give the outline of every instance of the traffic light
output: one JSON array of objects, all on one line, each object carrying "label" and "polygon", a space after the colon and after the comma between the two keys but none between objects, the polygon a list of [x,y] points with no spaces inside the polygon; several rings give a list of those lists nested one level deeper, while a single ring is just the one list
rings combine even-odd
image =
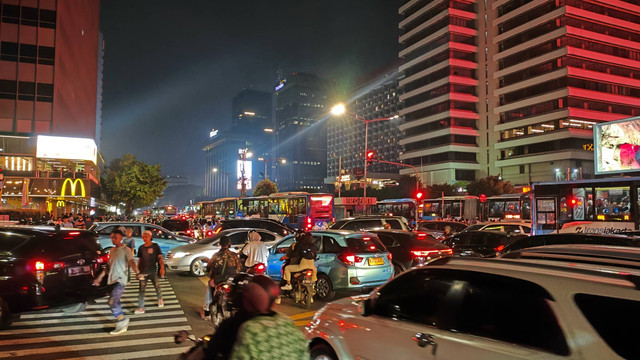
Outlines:
[{"label": "traffic light", "polygon": [[415,195],[415,196],[417,200],[421,200],[422,199],[424,194],[422,193],[424,192],[418,191]]},{"label": "traffic light", "polygon": [[366,153],[366,157],[367,163],[370,163],[373,159],[375,155],[375,152],[371,150],[368,150]]}]

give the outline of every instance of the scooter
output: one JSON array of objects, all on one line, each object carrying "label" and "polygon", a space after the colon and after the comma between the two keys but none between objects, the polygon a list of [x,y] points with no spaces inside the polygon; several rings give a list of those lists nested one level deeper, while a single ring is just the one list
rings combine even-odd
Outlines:
[{"label": "scooter", "polygon": [[[312,280],[313,276],[313,269],[304,269],[304,270],[297,272],[291,274],[291,280],[292,290],[283,291],[283,295],[287,296],[293,299],[305,309],[309,309],[313,301],[313,297],[315,294],[315,282]],[[286,262],[282,268],[283,274]]]}]

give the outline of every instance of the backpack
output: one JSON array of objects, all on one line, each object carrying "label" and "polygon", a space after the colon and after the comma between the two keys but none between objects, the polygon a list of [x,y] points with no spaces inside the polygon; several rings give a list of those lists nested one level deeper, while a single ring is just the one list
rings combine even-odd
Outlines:
[{"label": "backpack", "polygon": [[317,255],[317,249],[316,247],[313,243],[308,246],[301,247],[300,252],[301,257],[304,259],[311,260],[315,260]]}]

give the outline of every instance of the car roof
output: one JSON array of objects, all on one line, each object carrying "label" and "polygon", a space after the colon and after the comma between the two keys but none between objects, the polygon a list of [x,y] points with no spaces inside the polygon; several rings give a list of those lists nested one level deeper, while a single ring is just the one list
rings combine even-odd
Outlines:
[{"label": "car roof", "polygon": [[508,234],[509,233],[500,231],[494,230],[472,230],[462,233],[458,233],[452,236],[454,236],[454,237],[459,235],[468,234],[492,234],[499,235],[508,236]]},{"label": "car roof", "polygon": [[220,232],[221,233],[233,232],[246,231],[261,231],[270,233],[275,234],[277,234],[269,230],[260,228],[232,228],[228,229],[225,229]]},{"label": "car roof", "polygon": [[564,255],[571,256],[582,256],[594,258],[613,259],[621,259],[635,261],[640,265],[640,248],[634,247],[617,246],[609,245],[587,244],[564,244],[560,245],[548,245],[522,249],[505,254],[503,257],[508,258],[521,258],[529,256],[536,257],[548,255],[551,256],[555,255],[560,256]]},{"label": "car roof", "polygon": [[69,228],[61,228],[57,231],[53,226],[35,225],[37,226],[29,225],[10,225],[6,226],[0,226],[0,231],[16,233],[22,235],[43,235],[54,234],[64,232],[76,232],[88,234],[94,234],[91,232],[83,229]]},{"label": "car roof", "polygon": [[[366,232],[379,233],[399,234],[404,234],[408,235],[417,234],[416,232],[406,231],[408,230],[396,229],[381,229],[377,230],[370,230]],[[425,231],[420,231],[423,232]]]},{"label": "car roof", "polygon": [[495,222],[485,222],[473,224],[474,225],[522,225],[530,227],[531,225],[531,221],[499,221]]},{"label": "car roof", "polygon": [[350,221],[357,220],[365,220],[386,219],[400,219],[404,217],[400,216],[396,216],[376,215],[365,215],[361,216],[353,217],[343,218],[338,221],[346,220]]}]

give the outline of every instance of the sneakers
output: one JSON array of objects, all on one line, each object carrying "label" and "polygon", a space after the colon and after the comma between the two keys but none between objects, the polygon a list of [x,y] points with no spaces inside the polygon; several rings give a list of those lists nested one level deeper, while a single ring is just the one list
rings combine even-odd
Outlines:
[{"label": "sneakers", "polygon": [[201,318],[206,321],[209,320],[210,320],[210,314],[209,310],[202,309],[200,313]]},{"label": "sneakers", "polygon": [[135,314],[143,314],[145,313],[145,309],[143,308],[139,308],[135,310],[134,313]]},{"label": "sneakers", "polygon": [[163,308],[164,306],[164,301],[163,299],[159,299],[158,302],[158,306],[159,308]]},{"label": "sneakers", "polygon": [[127,331],[129,323],[129,318],[126,317],[116,323],[116,328],[112,331],[109,333],[112,335],[116,335],[121,334]]},{"label": "sneakers", "polygon": [[283,286],[282,285],[281,290],[287,291],[290,290],[292,290],[292,286],[291,284],[287,284]]},{"label": "sneakers", "polygon": [[275,304],[281,304],[281,298],[279,295],[274,301]]}]

